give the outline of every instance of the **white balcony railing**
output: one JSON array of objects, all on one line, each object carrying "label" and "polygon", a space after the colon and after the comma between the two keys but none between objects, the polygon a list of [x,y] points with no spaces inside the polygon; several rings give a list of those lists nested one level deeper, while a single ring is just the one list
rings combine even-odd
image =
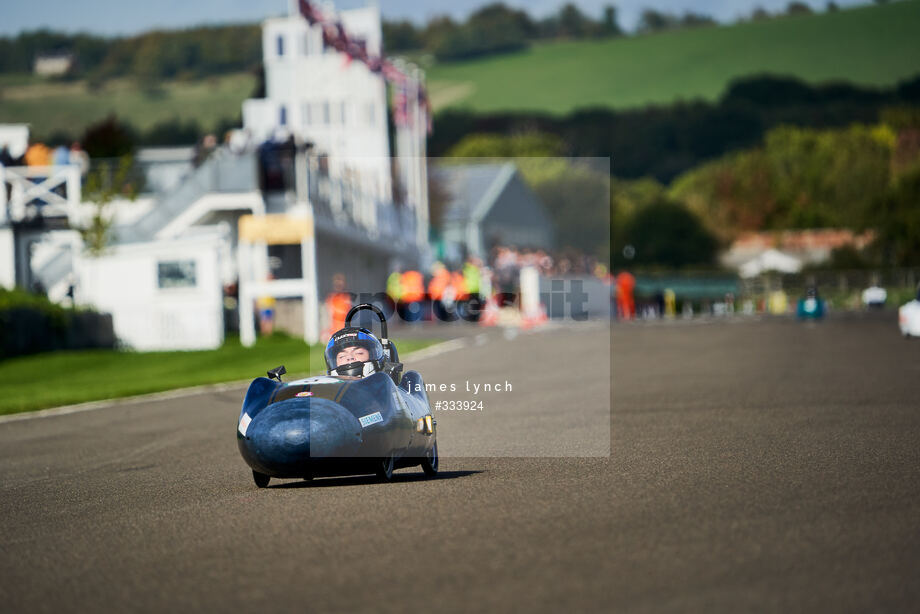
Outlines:
[{"label": "white balcony railing", "polygon": [[67,217],[69,222],[74,222],[81,199],[81,175],[79,166],[74,165],[52,166],[0,167],[0,224],[20,222],[40,214],[43,217]]}]

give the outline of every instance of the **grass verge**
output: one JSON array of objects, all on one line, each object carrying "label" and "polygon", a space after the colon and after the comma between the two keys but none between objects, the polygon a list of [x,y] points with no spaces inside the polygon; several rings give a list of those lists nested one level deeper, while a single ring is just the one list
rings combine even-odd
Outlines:
[{"label": "grass verge", "polygon": [[[0,415],[10,414],[91,401],[111,399],[163,391],[179,388],[247,379],[263,375],[267,369],[284,364],[290,374],[299,375],[321,372],[324,368],[323,346],[309,346],[299,339],[276,335],[261,339],[251,348],[242,347],[237,338],[229,338],[220,349],[204,351],[139,353],[109,350],[62,351],[10,359],[0,362]],[[394,340],[402,356],[436,342],[413,339],[404,341]]]}]

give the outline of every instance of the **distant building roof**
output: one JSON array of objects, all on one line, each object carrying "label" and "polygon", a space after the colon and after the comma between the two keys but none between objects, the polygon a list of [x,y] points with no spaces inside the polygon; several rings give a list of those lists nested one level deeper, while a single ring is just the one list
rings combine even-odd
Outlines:
[{"label": "distant building roof", "polygon": [[495,245],[500,245],[548,249],[552,247],[554,230],[552,222],[542,203],[519,174],[515,165],[510,162],[495,163],[443,164],[432,170],[433,180],[440,182],[449,197],[440,220],[440,232],[449,252],[446,257],[456,259],[463,253],[484,257]]},{"label": "distant building roof", "polygon": [[769,250],[777,250],[794,257],[805,263],[819,263],[827,261],[834,249],[850,246],[856,249],[862,249],[869,245],[876,237],[875,232],[867,231],[859,234],[847,229],[807,229],[779,231],[750,232],[740,235],[731,245],[721,258],[723,265],[731,267],[739,267]]},{"label": "distant building roof", "polygon": [[473,219],[478,212],[478,217],[483,216],[499,197],[503,189],[515,174],[516,169],[513,163],[441,165],[434,172],[435,177],[442,181],[451,198],[442,218],[443,223],[468,221]]},{"label": "distant building roof", "polygon": [[36,74],[47,76],[63,75],[72,69],[75,61],[74,54],[67,52],[59,53],[38,54],[35,59],[33,69]]},{"label": "distant building roof", "polygon": [[739,272],[741,276],[747,278],[754,277],[768,271],[775,271],[783,273],[798,273],[802,268],[802,261],[799,259],[772,248],[761,253],[739,267]]},{"label": "distant building roof", "polygon": [[847,246],[862,248],[869,244],[874,238],[874,233],[868,231],[858,235],[849,229],[806,229],[804,230],[790,230],[775,232],[753,232],[742,234],[733,242],[732,247],[747,248],[759,248],[766,249],[772,247],[788,250],[831,249]]}]

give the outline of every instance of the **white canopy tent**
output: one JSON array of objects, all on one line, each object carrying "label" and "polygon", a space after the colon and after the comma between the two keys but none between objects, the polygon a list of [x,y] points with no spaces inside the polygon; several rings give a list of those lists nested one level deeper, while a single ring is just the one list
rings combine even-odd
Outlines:
[{"label": "white canopy tent", "polygon": [[763,273],[769,271],[784,273],[797,273],[801,271],[803,265],[801,260],[772,248],[763,252],[754,258],[742,264],[739,268],[740,277],[749,278],[755,277]]}]

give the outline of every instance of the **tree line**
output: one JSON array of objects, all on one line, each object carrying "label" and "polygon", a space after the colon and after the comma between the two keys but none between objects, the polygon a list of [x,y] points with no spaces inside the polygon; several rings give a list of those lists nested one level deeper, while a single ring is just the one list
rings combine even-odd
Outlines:
[{"label": "tree line", "polygon": [[600,19],[594,19],[581,11],[575,4],[567,3],[554,14],[542,19],[534,19],[525,11],[512,8],[500,3],[493,3],[476,10],[464,21],[459,22],[445,16],[434,18],[421,27],[409,21],[385,21],[383,25],[384,46],[389,52],[422,51],[433,54],[440,61],[460,60],[491,54],[516,51],[526,48],[531,41],[553,39],[576,39],[621,36],[623,32],[618,23],[616,8],[612,5],[606,5]]},{"label": "tree line", "polygon": [[[424,52],[432,54],[438,61],[457,61],[493,54],[522,50],[535,41],[613,37],[629,34],[619,24],[616,5],[605,5],[598,19],[584,13],[574,3],[566,3],[556,12],[544,18],[533,18],[525,11],[512,8],[499,2],[487,5],[474,12],[464,21],[457,21],[445,16],[433,18],[423,25],[417,25],[407,20],[383,22],[384,47],[391,52]],[[716,20],[708,15],[692,11],[681,14],[648,8],[641,12],[635,31],[636,36],[674,30],[716,25]],[[759,21],[779,17],[813,14],[813,8],[801,1],[791,1],[782,12],[770,13],[759,7],[739,21]],[[828,2],[826,10],[831,13],[840,9],[834,2]]]},{"label": "tree line", "polygon": [[261,29],[258,24],[191,28],[184,30],[155,30],[135,36],[110,38],[87,34],[69,34],[44,30],[22,33],[15,37],[0,37],[0,73],[28,73],[32,71],[35,58],[40,55],[72,54],[76,63],[67,78],[87,78],[91,84],[114,77],[131,76],[142,82],[154,82],[173,79],[197,78],[256,69],[262,63]]},{"label": "tree line", "polygon": [[636,109],[616,110],[602,107],[577,110],[563,116],[537,112],[509,112],[485,114],[459,109],[447,109],[437,114],[434,121],[435,129],[428,142],[431,155],[444,155],[469,134],[518,134],[533,131],[556,136],[566,145],[561,155],[587,157],[610,157],[612,174],[620,178],[633,179],[649,176],[666,183],[687,170],[727,153],[759,145],[772,128],[783,125],[817,128],[843,127],[853,123],[878,123],[885,108],[895,106],[920,106],[920,76],[887,88],[862,87],[844,83],[812,85],[791,77],[760,75],[732,81],[717,102],[682,102]]},{"label": "tree line", "polygon": [[[134,76],[146,83],[177,78],[196,78],[255,69],[262,61],[260,24],[239,24],[174,30],[158,30],[127,37],[107,37],[83,33],[71,34],[43,29],[0,38],[0,73],[30,73],[37,55],[72,54],[77,61],[68,78],[86,78],[96,84],[113,77]],[[460,22],[445,16],[433,18],[422,26],[408,21],[383,21],[384,48],[388,53],[419,52],[431,53],[439,61],[452,61],[524,49],[534,41],[610,37],[626,35],[619,23],[615,4],[606,5],[597,18],[588,15],[572,3],[563,4],[555,13],[543,18],[534,18],[525,11],[512,8],[498,2],[481,7]],[[712,25],[716,22],[708,15],[692,12],[677,14],[646,8],[641,14],[636,30],[639,35],[677,29]],[[813,12],[806,3],[792,1],[782,13],[772,14],[757,8],[748,19],[755,20]],[[834,2],[829,2],[827,11],[838,10]]]},{"label": "tree line", "polygon": [[554,223],[558,247],[608,257],[612,268],[653,268],[713,267],[720,245],[727,245],[742,232],[822,228],[847,228],[858,232],[873,230],[877,239],[862,253],[846,247],[832,255],[831,265],[844,267],[915,266],[920,256],[920,108],[896,108],[884,112],[881,122],[826,129],[779,126],[769,131],[761,145],[733,152],[690,169],[666,184],[653,178],[623,179],[597,171],[598,160],[562,157],[566,143],[553,135],[534,133],[511,135],[470,135],[448,152],[449,157],[511,158],[546,207]]},{"label": "tree line", "polygon": [[[676,105],[641,111],[582,111],[563,118],[529,115],[473,116],[451,111],[438,118],[439,154],[451,157],[514,158],[554,218],[561,244],[610,255],[612,267],[712,266],[717,250],[745,231],[830,228],[876,231],[877,241],[865,252],[834,254],[842,266],[908,266],[920,261],[920,83],[919,77],[882,91],[843,85],[813,86],[791,79],[760,77],[736,81],[717,104]],[[605,179],[572,167],[571,161],[587,156],[610,156],[610,176]],[[598,233],[597,220],[610,219],[609,232]],[[609,203],[596,196],[609,186]]]},{"label": "tree line", "polygon": [[[106,37],[84,33],[70,34],[45,29],[21,33],[14,37],[0,37],[0,73],[30,73],[37,55],[72,54],[77,62],[69,76],[101,81],[112,77],[133,76],[145,81],[181,78],[195,78],[253,69],[262,61],[260,24],[235,25],[199,27],[180,30],[158,30],[128,37]],[[533,19],[524,11],[510,8],[499,2],[480,8],[459,24],[448,17],[433,18],[426,26],[418,27],[407,21],[383,22],[384,45],[387,52],[428,49],[439,59],[448,60],[522,49],[529,41],[540,39],[600,37],[622,35],[613,5],[606,7],[600,19],[592,19],[571,3],[564,5],[555,15],[539,20]]]}]

